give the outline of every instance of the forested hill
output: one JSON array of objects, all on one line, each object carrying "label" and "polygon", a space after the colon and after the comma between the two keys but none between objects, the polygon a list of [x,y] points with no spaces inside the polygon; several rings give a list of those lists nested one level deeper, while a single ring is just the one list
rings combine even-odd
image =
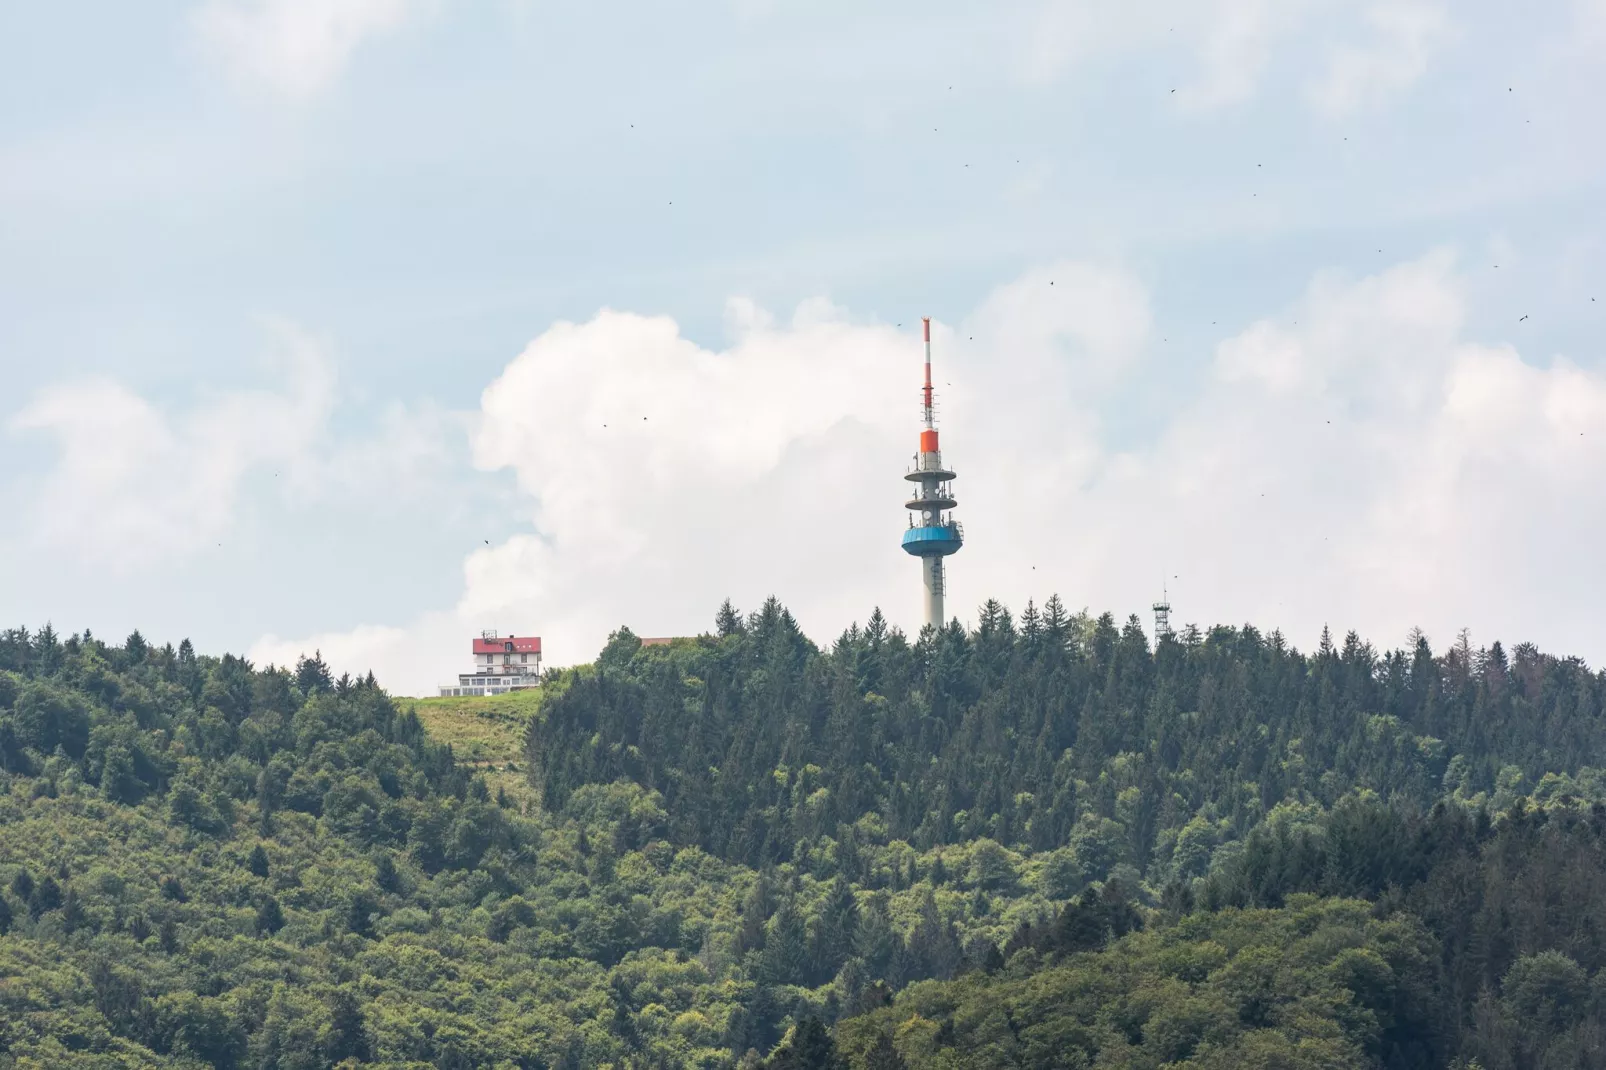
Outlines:
[{"label": "forested hill", "polygon": [[550,676],[516,784],[493,789],[372,679],[333,678],[316,655],[287,670],[165,646],[15,629],[0,642],[0,1067],[745,1067],[1052,1066],[1599,1066],[1606,1019],[1602,676],[1530,648],[1377,651],[1353,636],[1305,656],[1247,626],[1148,641],[1137,623],[1069,614],[1053,600],[1016,618],[990,603],[973,633],[955,626],[911,640],[875,616],[822,651],[773,600],[746,618],[724,606],[714,634],[647,649],[621,629],[590,667]]},{"label": "forested hill", "polygon": [[1041,612],[1028,605],[1017,622],[996,602],[985,605],[973,634],[955,624],[912,643],[876,615],[820,652],[773,600],[746,621],[724,607],[717,640],[640,652],[629,634],[615,636],[596,667],[552,706],[531,741],[531,759],[548,807],[560,808],[579,786],[627,779],[662,793],[671,838],[753,866],[790,861],[814,867],[811,855],[900,840],[922,849],[986,838],[1033,853],[1071,847],[1083,877],[1098,880],[1119,864],[1154,885],[1203,875],[1217,846],[1238,840],[1281,803],[1331,805],[1348,792],[1367,788],[1399,806],[1424,810],[1441,798],[1502,809],[1523,790],[1600,799],[1606,791],[1606,679],[1576,659],[1556,659],[1527,646],[1473,650],[1464,641],[1437,657],[1423,637],[1409,650],[1379,651],[1352,634],[1307,656],[1251,627],[1185,631],[1152,647],[1135,618],[1071,616],[1052,598]]}]

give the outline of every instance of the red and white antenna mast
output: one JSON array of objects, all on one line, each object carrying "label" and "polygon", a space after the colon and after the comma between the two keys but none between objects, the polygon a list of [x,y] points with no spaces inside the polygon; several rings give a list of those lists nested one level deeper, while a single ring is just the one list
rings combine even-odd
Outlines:
[{"label": "red and white antenna mast", "polygon": [[929,317],[922,317],[925,356],[924,373],[923,404],[925,426],[928,430],[934,428],[933,393],[931,355],[931,333]]}]

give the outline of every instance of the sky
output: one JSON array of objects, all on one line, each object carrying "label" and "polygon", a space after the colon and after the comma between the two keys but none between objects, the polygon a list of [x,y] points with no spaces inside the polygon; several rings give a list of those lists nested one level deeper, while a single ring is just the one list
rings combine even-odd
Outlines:
[{"label": "sky", "polygon": [[998,4],[729,0],[677,5],[529,0],[63,0],[0,6],[0,622],[118,639],[130,632],[283,665],[317,649],[339,671],[374,671],[394,693],[427,694],[469,667],[469,639],[484,629],[543,636],[548,664],[587,662],[619,625],[649,636],[701,633],[726,597],[745,611],[776,595],[821,644],[878,607],[910,633],[921,626],[920,566],[898,547],[919,420],[920,317],[932,317],[939,421],[967,543],[949,565],[949,612],[970,623],[985,598],[1141,615],[1166,591],[1177,622],[1251,624],[1309,650],[1326,626],[1393,649],[1418,627],[1442,650],[1460,633],[1606,663],[1601,530],[1606,518],[1606,146],[1595,114],[1606,90],[1606,0],[1514,5],[1472,0],[1002,0]]}]

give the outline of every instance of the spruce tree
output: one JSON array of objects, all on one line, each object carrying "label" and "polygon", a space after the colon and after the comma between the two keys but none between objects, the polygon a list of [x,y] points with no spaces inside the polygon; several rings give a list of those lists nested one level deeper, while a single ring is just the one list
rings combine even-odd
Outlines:
[{"label": "spruce tree", "polygon": [[137,803],[142,793],[143,785],[135,775],[132,758],[127,748],[120,745],[114,745],[107,748],[103,764],[100,785],[102,794],[108,801],[129,804]]},{"label": "spruce tree", "polygon": [[329,999],[330,1021],[324,1039],[324,1052],[329,1063],[337,1063],[347,1059],[355,1059],[362,1063],[370,1058],[370,1046],[361,1008],[356,996],[349,988],[342,986],[334,991]]},{"label": "spruce tree", "polygon": [[254,924],[257,934],[267,936],[277,933],[286,923],[281,906],[276,898],[270,895],[264,897],[258,905]]},{"label": "spruce tree", "polygon": [[882,1031],[877,1037],[865,1054],[863,1066],[865,1070],[907,1070],[907,1064],[892,1042],[890,1035]]},{"label": "spruce tree", "polygon": [[149,647],[146,641],[136,628],[126,639],[124,645],[124,654],[126,662],[131,666],[136,667],[144,663],[149,653]]},{"label": "spruce tree", "polygon": [[847,1070],[846,1064],[838,1054],[831,1036],[820,1019],[811,1015],[799,1022],[787,1044],[765,1065],[772,1070]]}]

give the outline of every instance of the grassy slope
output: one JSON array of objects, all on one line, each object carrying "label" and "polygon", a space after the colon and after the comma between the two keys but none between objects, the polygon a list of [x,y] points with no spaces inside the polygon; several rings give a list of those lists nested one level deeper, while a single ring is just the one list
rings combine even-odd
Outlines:
[{"label": "grassy slope", "polygon": [[533,797],[525,776],[523,753],[527,725],[537,717],[544,698],[551,689],[544,687],[494,696],[397,699],[399,708],[414,708],[433,739],[451,745],[458,760],[466,766],[483,770],[491,790],[504,789],[514,798],[522,801]]}]

